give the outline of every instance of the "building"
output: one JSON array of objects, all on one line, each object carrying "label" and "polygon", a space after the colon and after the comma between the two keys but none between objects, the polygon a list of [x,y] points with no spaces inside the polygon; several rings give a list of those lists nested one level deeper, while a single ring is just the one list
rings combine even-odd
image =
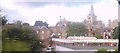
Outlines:
[{"label": "building", "polygon": [[39,35],[40,39],[47,39],[52,35],[52,31],[48,28],[45,26],[41,26],[43,27],[39,28],[38,33],[38,37]]},{"label": "building", "polygon": [[47,47],[51,46],[50,45],[49,42],[50,44],[50,38],[53,32],[52,31],[50,28],[43,25],[44,26],[39,27],[41,26],[33,26],[33,28],[36,32],[38,35],[39,39],[43,41],[43,44]]},{"label": "building", "polygon": [[60,21],[58,23],[57,22],[55,26],[50,29],[53,31],[53,35],[59,36],[59,38],[65,38],[67,35],[66,30],[67,32],[67,26],[69,22],[64,18],[65,19],[61,19],[61,15],[60,17]]},{"label": "building", "polygon": [[118,20],[116,19],[112,21],[110,20],[108,20],[108,24],[107,27],[113,29],[118,26]]},{"label": "building", "polygon": [[[89,32],[88,31],[88,36],[92,36],[91,37],[97,34],[99,34],[103,35],[104,31],[103,28],[104,30],[105,26],[102,21],[98,20],[97,21],[97,17],[94,13],[94,10],[92,5],[90,11],[90,12],[88,16],[87,15],[87,20],[86,18],[83,22],[86,26]],[[66,34],[67,28],[68,26],[66,25],[73,23],[68,21],[64,18],[65,19],[61,19],[61,15],[60,17],[60,21],[56,24],[57,25],[51,28],[53,32],[54,35],[59,36],[59,38],[61,38],[66,37],[67,33]]]},{"label": "building", "polygon": [[91,46],[89,47],[96,46],[100,46],[98,47],[105,46],[103,47],[108,46],[116,46],[117,48],[118,44],[118,39],[98,39],[94,37],[71,37],[73,36],[69,37],[66,39],[61,39],[55,38],[51,39],[53,40],[55,45],[66,46],[64,45],[69,46],[70,44],[70,48],[72,46],[78,46],[76,47],[83,46],[87,46],[85,47]]},{"label": "building", "polygon": [[87,27],[89,32],[88,33],[89,36],[92,36],[98,34],[102,34],[103,33],[103,29],[105,26],[102,22],[102,21],[97,20],[97,16],[94,14],[94,10],[92,5],[90,11],[90,12],[88,16],[87,15],[87,20],[86,18],[83,22]]}]

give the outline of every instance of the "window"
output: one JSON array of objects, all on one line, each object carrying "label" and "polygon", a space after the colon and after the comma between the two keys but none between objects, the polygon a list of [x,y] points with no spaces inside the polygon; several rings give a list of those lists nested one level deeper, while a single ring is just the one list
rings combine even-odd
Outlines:
[{"label": "window", "polygon": [[64,24],[65,27],[68,25]]},{"label": "window", "polygon": [[60,33],[57,34],[60,35]]},{"label": "window", "polygon": [[39,32],[40,31],[36,31],[37,35]]},{"label": "window", "polygon": [[44,31],[42,31],[42,34],[44,34]]},{"label": "window", "polygon": [[50,31],[47,31],[48,34],[50,34]]},{"label": "window", "polygon": [[42,38],[43,39],[44,39],[43,35]]}]

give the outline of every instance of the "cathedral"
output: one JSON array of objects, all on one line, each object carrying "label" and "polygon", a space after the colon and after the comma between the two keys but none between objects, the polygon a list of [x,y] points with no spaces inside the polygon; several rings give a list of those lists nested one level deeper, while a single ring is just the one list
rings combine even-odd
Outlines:
[{"label": "cathedral", "polygon": [[102,34],[103,32],[103,30],[105,26],[102,22],[102,21],[97,20],[97,17],[94,12],[93,6],[91,6],[90,12],[88,16],[87,15],[87,19],[86,19],[82,22],[87,26],[88,30],[88,36],[93,36],[97,34]]}]

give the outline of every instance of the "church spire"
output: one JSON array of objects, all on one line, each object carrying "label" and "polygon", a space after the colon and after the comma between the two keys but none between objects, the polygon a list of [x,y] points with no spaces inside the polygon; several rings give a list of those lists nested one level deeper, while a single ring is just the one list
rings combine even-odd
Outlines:
[{"label": "church spire", "polygon": [[90,16],[94,16],[94,12],[93,5],[91,5],[90,13],[89,14]]},{"label": "church spire", "polygon": [[60,16],[60,21],[63,19],[61,17],[63,16]]}]

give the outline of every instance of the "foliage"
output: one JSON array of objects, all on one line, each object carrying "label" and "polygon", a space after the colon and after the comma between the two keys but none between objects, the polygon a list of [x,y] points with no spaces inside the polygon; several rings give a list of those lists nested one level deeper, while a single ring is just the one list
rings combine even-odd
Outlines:
[{"label": "foliage", "polygon": [[57,35],[53,35],[52,38],[59,38],[59,36]]},{"label": "foliage", "polygon": [[76,35],[77,36],[83,36],[87,33],[87,29],[85,25],[81,23],[75,22],[71,24],[68,24],[68,28],[67,32],[68,36],[72,36]]},{"label": "foliage", "polygon": [[48,24],[46,22],[40,21],[36,21],[34,25],[35,26],[40,26],[40,27],[44,25],[44,26],[48,27]]},{"label": "foliage", "polygon": [[118,39],[119,38],[119,34],[120,26],[119,26],[114,29],[113,30],[113,37],[114,39]]},{"label": "foliage", "polygon": [[100,49],[95,53],[110,53],[106,50],[108,49],[102,48]]},{"label": "foliage", "polygon": [[48,25],[45,21],[43,24],[44,25],[47,27],[48,27]]},{"label": "foliage", "polygon": [[23,23],[22,25],[26,26],[30,26],[29,23]]},{"label": "foliage", "polygon": [[98,39],[101,39],[103,37],[99,34],[98,34],[94,36]]},{"label": "foliage", "polygon": [[96,52],[94,53],[118,53],[118,49],[117,49],[114,51],[107,51],[107,49],[103,48],[101,49],[100,49]]},{"label": "foliage", "polygon": [[[2,30],[3,36],[2,37],[3,41],[2,39],[3,43],[2,42],[4,51],[9,50],[13,50],[14,52],[14,49],[16,49],[23,50],[18,47],[17,47],[20,43],[21,45],[22,48],[27,48],[25,50],[31,49],[30,50],[34,51],[39,49],[40,52],[41,48],[43,48],[43,45],[39,42],[43,42],[41,41],[40,40],[37,36],[36,32],[32,30],[29,26],[25,26],[25,27],[18,25],[14,24],[12,25],[6,25],[6,27]],[[13,44],[15,43],[10,41],[14,41],[12,40],[19,40],[14,44],[16,45],[10,46],[9,45],[9,44]],[[15,48],[10,48],[14,46],[17,48]],[[24,47],[23,45],[28,45]],[[12,43],[9,43],[10,42]]]},{"label": "foliage", "polygon": [[117,0],[119,5],[120,5],[120,1],[118,0]]},{"label": "foliage", "polygon": [[7,20],[5,16],[1,16],[0,14],[0,25],[5,25],[7,22]]}]

